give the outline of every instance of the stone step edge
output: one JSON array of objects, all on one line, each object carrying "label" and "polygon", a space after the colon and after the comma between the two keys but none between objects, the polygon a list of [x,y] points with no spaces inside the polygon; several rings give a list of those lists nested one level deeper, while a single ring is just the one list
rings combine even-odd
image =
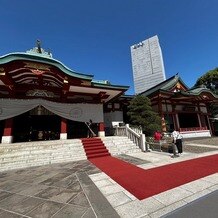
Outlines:
[{"label": "stone step edge", "polygon": [[8,165],[22,163],[28,164],[29,163],[35,163],[43,161],[52,161],[61,159],[62,160],[69,160],[67,161],[71,160],[72,161],[79,158],[86,158],[86,155],[82,155],[80,156],[60,156],[56,157],[58,156],[43,158],[39,158],[37,159],[33,158],[25,159],[18,160],[7,162],[2,162],[1,161],[0,166],[4,165]]},{"label": "stone step edge", "polygon": [[82,157],[84,158],[79,158],[72,160],[64,159],[60,159],[48,162],[49,161],[43,162],[35,162],[22,164],[14,163],[13,165],[1,166],[0,167],[0,172],[8,170],[21,169],[21,168],[34,167],[40,166],[53,164],[58,163],[73,162],[83,160],[87,160],[87,157]]},{"label": "stone step edge", "polygon": [[78,149],[58,149],[42,150],[34,150],[18,151],[8,152],[0,153],[0,158],[4,156],[22,155],[35,154],[51,153],[65,152],[66,153],[70,152],[71,153],[81,152],[84,150],[80,148]]}]

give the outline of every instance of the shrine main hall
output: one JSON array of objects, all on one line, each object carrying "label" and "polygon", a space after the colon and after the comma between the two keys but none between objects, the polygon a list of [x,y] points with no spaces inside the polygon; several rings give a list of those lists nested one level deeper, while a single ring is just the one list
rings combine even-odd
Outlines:
[{"label": "shrine main hall", "polygon": [[129,87],[128,86],[112,85],[109,81],[99,80],[95,80],[93,75],[82,74],[72,70],[59,61],[53,58],[51,53],[44,50],[38,42],[37,46],[26,52],[11,53],[0,57],[0,133],[1,143],[23,142],[26,141],[47,140],[81,138],[87,137],[87,127],[86,123],[92,120],[93,124],[93,131],[99,136],[105,136],[105,129],[108,129],[104,122],[105,118],[108,124],[115,119],[122,119],[122,105],[118,103],[113,103],[113,100],[124,94]]},{"label": "shrine main hall", "polygon": [[[125,94],[129,87],[120,85],[112,85],[108,80],[95,80],[93,75],[83,74],[70,69],[61,62],[53,58],[51,53],[44,50],[38,42],[37,46],[26,52],[21,52],[11,53],[0,57],[0,139],[1,143],[25,142],[32,141],[86,138],[88,130],[87,122],[92,121],[92,129],[97,136],[102,137],[109,135],[113,135],[113,123],[128,123],[127,110],[128,104],[135,95],[129,96]],[[216,119],[211,119],[211,114],[209,109],[211,105],[218,104],[218,96],[205,87],[195,87],[190,89],[177,74],[140,94],[150,99],[153,110],[157,112],[162,119],[162,132],[170,132],[175,129],[181,132],[184,138],[199,137],[209,137],[212,135],[217,135],[218,124]]]}]

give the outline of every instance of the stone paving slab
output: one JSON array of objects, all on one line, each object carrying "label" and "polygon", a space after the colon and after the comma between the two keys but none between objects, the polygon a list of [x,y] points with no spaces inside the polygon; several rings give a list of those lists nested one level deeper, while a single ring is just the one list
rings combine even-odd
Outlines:
[{"label": "stone paving slab", "polygon": [[63,204],[55,202],[48,201],[44,201],[44,202],[34,209],[25,215],[32,217],[36,217],[34,216],[41,217],[50,217],[54,215],[56,213],[62,208],[63,208]]},{"label": "stone paving slab", "polygon": [[[18,170],[7,171],[0,173],[0,217],[43,217],[41,218],[50,217],[81,217],[85,218],[98,217],[106,217],[100,215],[106,213],[111,214],[115,217],[119,217],[113,208],[100,192],[95,185],[89,178],[88,175],[97,174],[100,172],[92,163],[86,160],[82,161],[60,164],[55,164],[44,166],[34,167]],[[82,187],[84,180],[78,175],[85,174],[85,178],[90,182],[92,190],[88,187]],[[90,192],[94,192],[97,207],[93,210],[93,199],[90,201]],[[102,199],[97,198],[99,192],[102,198]],[[101,207],[99,210],[98,202],[101,202]],[[109,212],[104,208],[110,208]],[[97,209],[100,211],[97,213]]]},{"label": "stone paving slab", "polygon": [[[85,218],[100,217],[142,217],[147,218],[156,217],[160,217],[203,196],[214,191],[218,190],[218,173],[197,180],[140,201],[134,196],[97,168],[87,160],[62,163],[16,170],[7,171],[0,173],[0,217],[43,217],[81,217]],[[126,155],[120,155],[119,158],[145,169],[152,168],[208,155],[217,154],[218,150],[211,151],[202,149],[200,153],[185,151],[183,155],[177,158],[171,158],[170,154],[162,152],[147,152],[149,153],[137,152]]]},{"label": "stone paving slab", "polygon": [[28,213],[35,208],[44,202],[44,200],[36,198],[24,196],[16,194],[14,194],[6,198],[0,202],[0,208],[6,210],[14,212],[20,214],[24,215]]},{"label": "stone paving slab", "polygon": [[208,137],[204,138],[196,138],[184,139],[185,144],[186,143],[190,143],[204,145],[213,145],[218,146],[218,137]]},{"label": "stone paving slab", "polygon": [[198,192],[197,192],[190,196],[184,199],[185,202],[188,203],[189,203],[206,195],[212,192],[210,191],[212,190],[206,189],[203,190]]},{"label": "stone paving slab", "polygon": [[209,218],[213,218],[217,217],[218,211],[217,207],[218,197],[218,190],[211,193],[200,199],[196,200],[185,207],[183,207],[175,211],[170,213],[163,217],[172,218],[181,218],[185,217],[200,218],[205,218],[205,217]]},{"label": "stone paving slab", "polygon": [[[211,192],[215,189],[217,189],[218,183],[218,173],[217,173],[178,187],[161,193],[157,195],[152,196],[151,198],[140,201],[133,197],[133,198],[130,197],[131,201],[127,201],[125,204],[126,196],[130,196],[133,195],[126,190],[119,186],[115,181],[110,184],[104,183],[104,186],[100,181],[101,177],[103,182],[106,180],[107,174],[101,173],[97,175],[90,175],[90,177],[102,193],[111,203],[114,207],[118,214],[122,217],[160,217],[201,197]],[[132,154],[133,158],[138,158],[143,159],[148,161],[146,165],[146,163],[138,166],[147,169],[155,167],[178,162],[193,159],[191,158],[201,157],[209,155],[217,154],[217,151],[198,154],[192,153],[185,153],[181,156],[177,158],[171,158],[170,154],[160,152],[140,153],[136,153]],[[122,190],[125,195],[118,192]],[[121,196],[119,200],[117,200],[117,196]],[[107,190],[114,190],[111,193]]]},{"label": "stone paving slab", "polygon": [[107,199],[113,207],[116,207],[127,203],[132,201],[125,193],[121,191],[121,192],[114,193],[110,195],[107,196]]},{"label": "stone paving slab", "polygon": [[147,198],[141,201],[142,205],[146,208],[147,213],[150,214],[150,213],[159,209],[161,209],[165,207],[165,205],[164,204],[153,197],[148,197],[150,198]]},{"label": "stone paving slab", "polygon": [[186,190],[181,188],[181,186],[179,187],[177,187],[161,193],[153,196],[154,198],[166,206],[167,206],[174,203],[186,198],[192,195],[192,192]]},{"label": "stone paving slab", "polygon": [[149,214],[149,217],[152,218],[157,218],[162,217],[162,216],[175,210],[178,208],[179,208],[183,206],[188,204],[184,201],[178,201],[180,202],[176,202],[168,206],[164,207],[161,209],[157,210],[152,213]]},{"label": "stone paving slab", "polygon": [[202,153],[207,152],[214,151],[218,150],[218,146],[212,146],[202,145],[190,143],[191,144],[188,144],[184,145],[184,151],[187,152],[198,153]]},{"label": "stone paving slab", "polygon": [[[204,190],[214,185],[214,183],[212,183],[209,181],[205,179],[206,180],[202,179],[197,180],[192,182],[187,183],[183,185],[182,186],[183,189],[193,193],[196,193]],[[214,175],[213,177],[215,177]]]},{"label": "stone paving slab", "polygon": [[80,181],[83,188],[84,192],[87,196],[94,211],[97,217],[115,217],[113,218],[119,217],[119,216],[114,209],[108,202],[104,196],[98,190],[96,186],[92,181],[87,175],[86,173],[78,173],[77,175]]},{"label": "stone paving slab", "polygon": [[115,183],[114,183],[111,185],[105,186],[101,188],[101,192],[105,195],[107,195],[105,196],[113,194],[124,191],[124,188],[123,188],[119,185]]}]

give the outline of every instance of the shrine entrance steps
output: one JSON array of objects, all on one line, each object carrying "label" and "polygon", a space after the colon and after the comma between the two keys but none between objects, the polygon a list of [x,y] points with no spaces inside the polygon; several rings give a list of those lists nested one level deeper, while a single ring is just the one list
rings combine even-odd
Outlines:
[{"label": "shrine entrance steps", "polygon": [[13,169],[30,167],[37,166],[45,165],[49,164],[66,162],[83,160],[87,158],[83,148],[82,143],[80,139],[70,139],[68,140],[62,140],[44,141],[24,142],[20,143],[4,144],[0,144],[0,171]]},{"label": "shrine entrance steps", "polygon": [[[6,144],[0,144],[0,171],[10,170],[14,169],[45,165],[50,164],[57,163],[61,163],[74,161],[85,160],[92,157],[110,155],[115,156],[121,154],[129,154],[142,151],[131,141],[126,137],[112,136],[110,137],[97,138],[87,139],[72,139],[64,140],[42,141],[27,142]],[[85,141],[85,147],[83,143],[84,143]]]},{"label": "shrine entrance steps", "polygon": [[108,150],[105,146],[101,139],[102,138],[84,138],[86,139],[82,139],[82,141],[86,155],[88,159],[100,157],[106,156],[110,156],[111,155]]}]

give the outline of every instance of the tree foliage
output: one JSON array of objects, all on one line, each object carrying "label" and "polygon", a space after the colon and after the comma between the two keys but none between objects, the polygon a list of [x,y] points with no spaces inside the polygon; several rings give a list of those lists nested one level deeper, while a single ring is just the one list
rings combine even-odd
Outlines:
[{"label": "tree foliage", "polygon": [[128,110],[127,115],[129,116],[131,124],[138,126],[141,126],[143,131],[146,135],[153,135],[153,133],[157,130],[161,130],[161,119],[156,112],[154,112],[151,106],[151,103],[149,98],[143,96],[137,95],[131,101],[129,107],[128,105]]},{"label": "tree foliage", "polygon": [[[195,87],[203,85],[205,87],[209,89],[214,93],[218,95],[218,68],[216,68],[214,69],[209,71],[199,78],[198,79],[195,85]],[[212,116],[212,117],[217,116],[218,112],[218,105],[214,103],[211,103],[208,109]]]},{"label": "tree foliage", "polygon": [[218,68],[216,68],[214,69],[209,71],[199,78],[198,78],[196,83],[195,86],[195,87],[199,86],[203,86],[202,85],[209,89],[216,94],[218,94]]}]

